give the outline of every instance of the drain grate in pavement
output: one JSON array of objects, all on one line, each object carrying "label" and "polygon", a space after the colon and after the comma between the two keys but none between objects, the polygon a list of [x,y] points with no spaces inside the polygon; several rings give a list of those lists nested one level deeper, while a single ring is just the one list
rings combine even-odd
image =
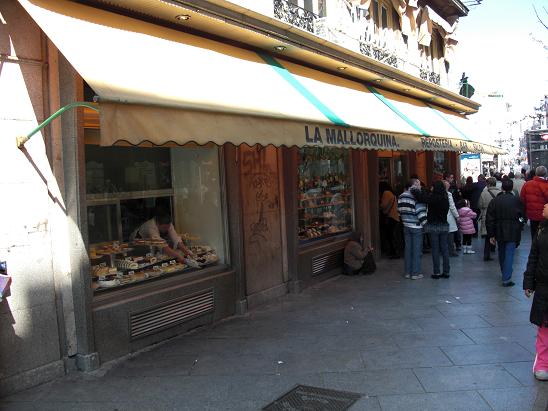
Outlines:
[{"label": "drain grate in pavement", "polygon": [[305,410],[316,411],[343,411],[348,409],[363,395],[355,393],[328,389],[301,385],[298,385],[290,391],[262,409],[266,411],[301,411]]}]

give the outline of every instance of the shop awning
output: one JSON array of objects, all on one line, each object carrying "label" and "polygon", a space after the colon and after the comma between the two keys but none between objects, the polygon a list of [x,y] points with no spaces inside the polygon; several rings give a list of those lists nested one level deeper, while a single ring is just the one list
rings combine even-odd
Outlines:
[{"label": "shop awning", "polygon": [[378,90],[368,85],[310,68],[265,54],[68,1],[19,0],[47,35],[100,97],[100,144],[158,145],[196,143],[235,144],[289,146],[328,146],[388,150],[430,150],[499,153],[501,149],[475,141],[464,117],[425,104],[417,100]]}]

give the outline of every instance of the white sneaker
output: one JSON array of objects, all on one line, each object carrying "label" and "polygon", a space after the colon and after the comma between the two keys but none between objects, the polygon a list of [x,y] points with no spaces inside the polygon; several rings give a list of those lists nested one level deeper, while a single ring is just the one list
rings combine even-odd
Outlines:
[{"label": "white sneaker", "polygon": [[404,278],[409,279],[411,278],[411,275],[410,274],[406,274],[405,273]]},{"label": "white sneaker", "polygon": [[416,280],[421,279],[424,277],[422,274],[416,274],[418,275],[413,275],[410,277],[412,280]]},{"label": "white sneaker", "polygon": [[469,246],[468,253],[469,254],[473,254],[477,253],[470,247],[472,246]]},{"label": "white sneaker", "polygon": [[534,375],[537,380],[544,381],[548,381],[548,371],[543,370],[539,370],[534,372]]}]

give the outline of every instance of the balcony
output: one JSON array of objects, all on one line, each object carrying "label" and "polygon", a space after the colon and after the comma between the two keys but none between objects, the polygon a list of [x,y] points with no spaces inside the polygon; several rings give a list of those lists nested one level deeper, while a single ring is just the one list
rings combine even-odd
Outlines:
[{"label": "balcony", "polygon": [[314,33],[314,22],[319,16],[310,11],[305,9],[285,0],[274,0],[274,16],[279,19],[292,25],[307,31]]},{"label": "balcony", "polygon": [[287,0],[274,0],[274,16],[285,22],[314,34],[330,42],[378,61],[389,66],[402,70],[412,75],[434,84],[440,85],[441,79],[440,74],[422,68],[424,62],[419,59],[410,59],[411,53],[407,52],[402,39],[399,43],[392,31],[386,29],[379,31],[371,20],[357,18],[348,13],[344,3],[340,1],[339,12],[331,13],[327,16],[322,17]]}]

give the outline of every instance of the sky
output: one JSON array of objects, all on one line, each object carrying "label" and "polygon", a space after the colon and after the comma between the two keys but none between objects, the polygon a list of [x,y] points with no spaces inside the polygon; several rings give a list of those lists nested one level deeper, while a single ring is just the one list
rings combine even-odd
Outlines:
[{"label": "sky", "polygon": [[548,92],[548,50],[532,38],[540,39],[548,47],[548,30],[541,25],[534,12],[533,3],[547,26],[548,24],[548,15],[542,8],[548,9],[548,0],[483,0],[481,5],[471,8],[468,16],[460,18],[457,34],[459,42],[454,66],[451,68],[454,88],[458,90],[458,81],[464,71],[468,77],[468,82],[475,87],[476,93],[471,99],[483,104],[489,104],[486,100],[488,94],[497,91],[504,95],[504,103],[512,104],[511,110],[507,115],[511,117],[509,120],[522,118],[525,114],[534,114],[534,107],[539,106],[540,102]]}]

